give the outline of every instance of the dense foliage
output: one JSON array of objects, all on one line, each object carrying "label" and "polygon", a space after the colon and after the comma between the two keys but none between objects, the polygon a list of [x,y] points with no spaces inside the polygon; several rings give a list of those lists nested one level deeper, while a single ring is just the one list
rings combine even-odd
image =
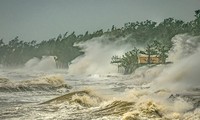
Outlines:
[{"label": "dense foliage", "polygon": [[[54,38],[38,43],[34,40],[30,42],[26,42],[21,40],[18,36],[11,40],[6,45],[2,38],[0,41],[0,64],[7,66],[17,66],[22,65],[32,58],[35,57],[41,58],[43,56],[57,56],[57,63],[58,67],[68,67],[68,65],[72,60],[81,55],[84,54],[79,47],[75,46],[73,47],[74,43],[87,41],[95,37],[99,37],[103,35],[108,37],[110,41],[114,41],[118,40],[118,38],[122,37],[126,38],[125,42],[132,44],[143,45],[148,45],[148,43],[152,43],[154,41],[158,41],[164,45],[169,49],[172,45],[171,38],[178,34],[187,33],[193,35],[200,35],[200,10],[195,10],[195,19],[189,22],[185,22],[181,20],[177,20],[173,18],[168,18],[163,21],[159,24],[153,21],[148,20],[141,22],[133,22],[125,23],[122,28],[117,28],[114,26],[110,29],[104,32],[102,29],[97,31],[93,33],[89,33],[88,31],[83,35],[76,35],[75,32],[68,35],[67,31],[64,35],[58,35],[58,37]],[[130,55],[131,53],[126,53],[125,56],[126,56],[135,57]],[[136,54],[137,50],[136,49],[132,52]],[[128,63],[123,63],[122,66],[126,65]],[[127,57],[125,61],[129,61]],[[162,54],[162,51],[159,52]],[[124,59],[126,58],[121,57]],[[128,70],[131,71],[133,70]]]},{"label": "dense foliage", "polygon": [[[160,42],[156,41],[151,42],[153,43],[149,43],[147,44],[145,49],[143,50],[137,49],[135,46],[133,50],[127,52],[121,57],[120,57],[116,55],[111,58],[111,64],[117,64],[118,68],[123,68],[124,70],[124,74],[128,74],[131,73],[139,67],[144,66],[142,65],[159,64],[165,64],[166,62],[166,58],[168,57],[167,53],[169,49],[164,45]],[[144,64],[143,62],[139,62],[140,56],[141,55],[146,55],[146,57],[143,56],[144,60]],[[153,62],[152,57],[153,55],[154,57],[154,59],[157,58],[155,62],[155,60]]]}]

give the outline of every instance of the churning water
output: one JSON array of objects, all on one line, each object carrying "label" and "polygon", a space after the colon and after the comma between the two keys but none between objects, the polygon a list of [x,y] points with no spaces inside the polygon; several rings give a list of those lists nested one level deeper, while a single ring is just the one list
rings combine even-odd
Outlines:
[{"label": "churning water", "polygon": [[129,49],[122,49],[116,46],[118,44],[108,43],[105,44],[97,42],[95,39],[90,42],[81,44],[85,47],[85,56],[80,57],[73,61],[68,71],[63,69],[55,69],[55,62],[50,55],[50,57],[43,57],[41,60],[34,58],[28,61],[24,68],[16,69],[0,69],[0,119],[21,120],[77,120],[200,120],[200,73],[200,51],[199,47],[200,39],[199,37],[192,37],[184,34],[175,36],[172,40],[174,42],[174,46],[170,51],[168,61],[172,61],[172,64],[164,65],[159,65],[152,67],[147,66],[139,68],[131,75],[123,75],[117,72],[110,64],[111,55],[120,54]]}]

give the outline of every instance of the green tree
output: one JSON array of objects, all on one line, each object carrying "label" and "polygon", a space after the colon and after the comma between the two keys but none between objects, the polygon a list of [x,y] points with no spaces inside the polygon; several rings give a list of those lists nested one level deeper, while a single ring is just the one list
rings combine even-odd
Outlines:
[{"label": "green tree", "polygon": [[121,57],[116,56],[116,55],[111,58],[111,63],[113,64],[117,64],[118,68],[122,67],[123,69],[124,67],[124,74],[128,74],[132,73],[135,69],[139,67],[138,61],[138,57],[139,49],[138,50],[135,46],[134,49],[131,51],[127,52]]}]

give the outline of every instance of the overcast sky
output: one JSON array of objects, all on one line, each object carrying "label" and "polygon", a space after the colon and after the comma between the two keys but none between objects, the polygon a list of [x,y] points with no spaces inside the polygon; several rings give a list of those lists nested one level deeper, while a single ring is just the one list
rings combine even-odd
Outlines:
[{"label": "overcast sky", "polygon": [[123,23],[138,21],[142,21],[147,19],[159,22],[166,18],[171,17],[182,20],[187,21],[194,19],[194,11],[200,8],[200,0],[0,0],[0,38],[4,38],[4,41],[8,41],[12,39],[17,36],[22,40],[27,41],[36,40],[38,41],[47,40],[54,37],[57,37],[59,33],[63,34],[68,31],[69,32],[75,31],[78,34],[83,34],[87,31],[92,32],[101,29],[107,30],[109,28],[113,25],[121,27],[125,24]]}]

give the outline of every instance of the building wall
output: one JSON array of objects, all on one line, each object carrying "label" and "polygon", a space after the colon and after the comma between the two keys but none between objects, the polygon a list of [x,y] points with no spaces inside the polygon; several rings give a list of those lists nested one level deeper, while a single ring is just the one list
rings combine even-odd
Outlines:
[{"label": "building wall", "polygon": [[[138,63],[143,64],[147,64],[148,62],[148,56],[139,56],[138,61],[139,59]],[[161,63],[159,57],[157,57],[153,56],[153,58],[151,55],[150,59],[150,63],[154,64],[158,64]]]}]

